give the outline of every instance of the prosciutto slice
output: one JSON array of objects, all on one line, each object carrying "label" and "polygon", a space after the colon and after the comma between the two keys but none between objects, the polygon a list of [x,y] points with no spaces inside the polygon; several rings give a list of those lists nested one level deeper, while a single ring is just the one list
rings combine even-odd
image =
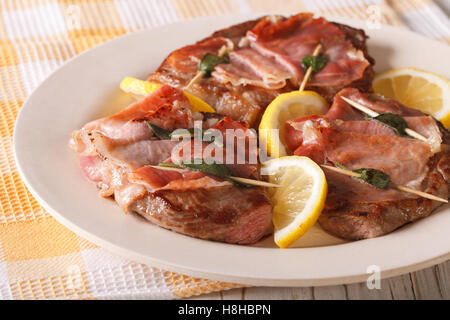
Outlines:
[{"label": "prosciutto slice", "polygon": [[[128,178],[135,184],[144,186],[150,192],[140,199],[133,202],[130,208],[157,225],[185,234],[201,238],[232,243],[246,244],[255,242],[265,235],[272,232],[271,211],[271,205],[263,188],[255,188],[237,187],[231,182],[221,178],[193,171],[187,169],[181,172],[173,172],[149,166],[145,166],[134,171]],[[249,130],[245,123],[234,121],[229,118],[225,118],[210,129],[224,134],[223,143],[214,149],[216,154],[205,153],[206,149],[214,143],[203,144],[199,155],[193,156],[191,152],[188,158],[182,151],[191,150],[192,140],[186,143],[180,152],[174,152],[168,162],[174,162],[178,160],[188,161],[201,157],[206,160],[211,156],[219,154],[226,155],[226,148],[234,148],[230,153],[234,158],[224,164],[232,170],[234,175],[244,177],[258,177],[257,164],[249,163],[249,159],[256,150],[248,150],[255,133]],[[244,147],[237,147],[237,144],[230,145],[231,141],[238,143],[241,138],[245,143]],[[240,153],[244,156],[244,162],[240,164],[237,160]],[[240,130],[244,136],[235,132]]]},{"label": "prosciutto slice", "polygon": [[186,171],[181,173],[179,172],[164,170],[149,166],[145,166],[133,172],[130,176],[130,180],[134,183],[146,185],[147,189],[153,192],[161,190],[169,190],[188,191],[196,188],[209,189],[214,187],[218,187],[230,185],[232,183],[208,176],[200,172]]},{"label": "prosciutto slice", "polygon": [[[382,96],[375,94],[362,94],[359,90],[352,88],[346,88],[338,94],[332,107],[328,113],[326,118],[333,119],[337,119],[346,118],[343,120],[363,120],[364,116],[360,112],[355,110],[339,97],[342,96],[359,103],[378,113],[392,113],[402,116],[405,120],[410,128],[421,134],[428,139],[428,143],[433,153],[441,151],[442,137],[442,133],[435,119],[430,116],[424,114],[418,110],[409,108],[402,105],[398,102],[392,99],[388,99]],[[374,127],[373,123],[371,126]]]},{"label": "prosciutto slice", "polygon": [[87,123],[83,128],[72,133],[71,147],[84,156],[100,155],[104,158],[118,158],[118,161],[123,161],[125,166],[136,167],[138,163],[133,165],[132,161],[147,161],[154,162],[160,157],[156,157],[157,154],[170,154],[172,142],[155,141],[153,133],[148,126],[149,122],[167,130],[173,130],[177,128],[188,128],[193,126],[193,118],[189,101],[181,91],[169,86],[163,86],[152,94],[126,108],[117,114]]},{"label": "prosciutto slice", "polygon": [[[341,91],[335,99],[335,103],[324,117],[310,116],[288,121],[286,125],[286,142],[295,155],[309,156],[319,163],[340,163],[351,169],[364,168],[373,168],[381,170],[389,174],[393,182],[418,188],[427,171],[427,162],[440,148],[442,141],[442,136],[435,120],[417,111],[405,107],[394,101],[384,99],[378,96],[367,96],[354,89],[349,88]],[[339,97],[344,96],[361,103],[378,112],[389,112],[402,115],[412,129],[419,131],[430,140],[426,142],[415,139],[397,136],[393,130],[378,122],[365,120],[363,114],[353,109]]]},{"label": "prosciutto slice", "polygon": [[[448,132],[440,126],[436,120],[416,110],[410,109],[393,100],[387,99],[380,96],[363,94],[356,89],[348,88],[338,93],[329,111],[323,116],[309,116],[287,121],[286,126],[286,142],[290,150],[296,155],[309,157],[318,163],[331,165],[340,164],[350,169],[373,168],[387,173],[393,183],[398,184],[447,198],[450,192],[446,171],[449,161],[448,146]],[[349,239],[371,238],[387,233],[410,221],[429,215],[440,204],[421,198],[414,194],[401,192],[395,189],[378,189],[363,182],[324,168],[329,188],[325,208],[319,219],[322,227],[336,235]],[[378,112],[388,112],[400,115],[404,118],[410,127],[428,138],[427,142],[407,137],[399,137],[393,130],[378,122],[365,119],[365,115],[354,109],[343,100],[342,96],[358,102]]]},{"label": "prosciutto slice", "polygon": [[[201,79],[187,89],[191,93],[214,107],[217,113],[239,121],[246,121],[252,128],[257,128],[263,112],[267,105],[280,94],[298,89],[303,73],[299,61],[305,55],[310,55],[319,41],[324,45],[325,53],[330,60],[329,64],[311,80],[317,85],[307,85],[307,89],[319,92],[331,105],[334,95],[346,86],[358,87],[362,92],[370,92],[374,72],[372,67],[375,62],[368,52],[366,44],[367,37],[363,30],[321,19],[314,19],[311,14],[303,13],[290,18],[265,16],[253,21],[247,21],[215,32],[206,38],[176,50],[169,54],[157,69],[150,74],[148,80],[182,89],[186,87],[197,73],[199,60],[207,53],[217,55],[222,47],[233,48],[229,53],[230,63],[223,63],[216,66],[211,77]],[[339,85],[329,86],[331,82]]]},{"label": "prosciutto slice", "polygon": [[276,62],[275,60],[249,48],[245,48],[240,50],[234,51],[229,54],[230,60],[230,64],[220,64],[215,69],[214,76],[224,82],[230,81],[233,86],[244,85],[253,85],[263,87],[269,89],[278,89],[285,86],[287,80],[296,80],[295,76]]},{"label": "prosciutto slice", "polygon": [[[93,121],[72,133],[71,147],[79,154],[81,168],[88,179],[96,183],[102,197],[112,197],[125,212],[135,212],[152,222],[162,227],[195,237],[233,243],[253,243],[272,231],[271,206],[263,188],[242,188],[225,179],[186,169],[182,172],[163,170],[154,167],[162,162],[189,161],[199,158],[215,160],[215,155],[222,155],[222,161],[232,161],[226,164],[236,176],[258,178],[256,133],[248,129],[247,123],[235,121],[227,117],[220,120],[210,115],[201,125],[201,129],[210,129],[223,137],[221,142],[200,142],[200,153],[196,154],[194,140],[187,138],[182,141],[160,140],[147,125],[151,123],[167,130],[195,128],[194,119],[204,119],[202,115],[193,113],[191,106],[182,91],[168,86],[164,86],[147,97],[131,105],[115,115]],[[226,158],[227,152],[231,147],[231,159]],[[184,151],[195,149],[190,154]],[[212,153],[205,153],[212,147]],[[255,149],[249,148],[252,142]]]},{"label": "prosciutto slice", "polygon": [[212,38],[193,45],[190,45],[177,50],[170,55],[167,59],[168,64],[179,71],[185,73],[196,73],[199,62],[204,55],[208,53],[217,55],[221,48],[225,46],[231,50],[233,49],[234,45],[232,41],[226,38],[222,37],[215,37],[217,38]]},{"label": "prosciutto slice", "polygon": [[249,48],[237,49],[231,56],[231,65],[220,65],[212,75],[221,81],[229,81],[234,85],[245,84],[254,85],[266,88],[281,88],[285,86],[288,79],[297,87],[304,77],[304,71],[302,67],[302,58],[312,54],[317,44],[321,43],[323,47],[322,52],[326,55],[328,62],[324,68],[312,76],[309,82],[310,86],[326,87],[347,85],[363,77],[364,71],[371,64],[365,57],[363,51],[356,49],[343,31],[337,26],[322,18],[314,19],[312,13],[302,13],[283,20],[267,18],[262,20],[253,28],[246,33],[249,44]]},{"label": "prosciutto slice", "polygon": [[[233,175],[246,178],[259,178],[257,161],[256,134],[254,131],[250,131],[245,123],[234,121],[229,118],[225,118],[214,126],[209,130],[215,130],[223,136],[222,140],[219,146],[212,143],[203,142],[198,150],[195,149],[194,140],[190,140],[184,144],[181,148],[174,149],[170,158],[165,161],[173,163],[184,162],[190,162],[196,159],[200,159],[212,161],[226,165],[233,173]],[[182,173],[160,169],[149,166],[145,166],[134,171],[131,176],[133,182],[143,184],[153,191],[175,189],[179,190],[188,189],[195,185],[202,188],[219,187],[230,184],[228,181],[214,176],[208,176],[202,173],[188,170]],[[227,149],[231,147],[233,152],[227,153]],[[199,183],[193,180],[201,180]],[[242,139],[242,143],[237,141]]]},{"label": "prosciutto slice", "polygon": [[73,132],[70,145],[80,156],[80,165],[87,178],[97,183],[100,190],[100,195],[106,197],[114,195],[117,202],[126,210],[131,202],[145,193],[145,188],[139,185],[131,185],[128,180],[128,173],[145,165],[155,165],[169,158],[172,150],[178,142],[167,140],[157,140],[147,123],[149,122],[168,130],[172,130],[176,128],[188,128],[193,126],[193,117],[189,101],[181,91],[169,86],[163,86],[152,94],[128,107],[116,114],[90,122],[80,129]]},{"label": "prosciutto slice", "polygon": [[131,141],[138,141],[151,138],[152,134],[151,130],[147,127],[147,120],[160,127],[167,130],[172,130],[178,128],[185,128],[192,126],[193,122],[191,110],[192,108],[188,100],[181,90],[176,89],[170,86],[163,86],[152,94],[133,104],[116,114],[111,116],[90,122],[82,128],[88,131],[97,132],[119,143],[127,143]]}]

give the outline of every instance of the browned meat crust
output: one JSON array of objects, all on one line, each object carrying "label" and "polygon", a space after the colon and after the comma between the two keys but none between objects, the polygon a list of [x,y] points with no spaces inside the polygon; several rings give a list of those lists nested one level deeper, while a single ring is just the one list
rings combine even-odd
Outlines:
[{"label": "browned meat crust", "polygon": [[259,240],[264,236],[272,233],[271,205],[262,188],[238,188],[229,186],[215,188],[178,191],[170,190],[147,194],[144,198],[133,203],[131,210],[141,215],[148,220],[162,227],[197,238],[241,244],[250,244]]},{"label": "browned meat crust", "polygon": [[[257,127],[263,112],[269,103],[277,96],[281,93],[295,90],[299,88],[289,85],[281,89],[274,90],[266,89],[254,86],[243,86],[235,87],[230,84],[224,84],[220,83],[213,78],[208,78],[192,86],[189,91],[202,99],[215,108],[217,113],[229,116],[235,120],[243,121],[247,121],[251,127]],[[367,52],[366,43],[367,36],[365,35],[364,31],[340,24],[336,24],[347,36],[352,42],[355,47],[363,51],[366,58],[371,64],[364,72],[363,78],[348,85],[348,86],[357,88],[363,92],[372,92],[371,84],[374,74],[373,68],[374,60]],[[184,88],[195,75],[190,73],[181,73],[171,68],[166,58],[157,70],[149,76],[149,80],[171,85],[180,88]],[[236,45],[240,39],[264,17],[259,18],[259,19],[238,24],[222,30],[217,31],[209,37],[200,41],[200,43],[213,37],[225,37],[230,38]],[[335,94],[343,88],[343,86],[326,88],[312,87],[307,86],[307,89],[316,91],[325,97],[325,99],[331,103]]]},{"label": "browned meat crust", "polygon": [[[327,231],[337,236],[350,240],[356,240],[377,237],[391,232],[407,223],[429,216],[442,203],[423,198],[405,198],[405,199],[394,201],[362,202],[348,201],[344,198],[331,204],[328,200],[324,210],[319,218],[320,225]],[[422,189],[425,192],[430,193],[443,198],[448,199],[450,194],[450,152],[446,150],[433,156],[428,163],[429,172],[423,182]],[[444,144],[443,148],[448,148]]]}]

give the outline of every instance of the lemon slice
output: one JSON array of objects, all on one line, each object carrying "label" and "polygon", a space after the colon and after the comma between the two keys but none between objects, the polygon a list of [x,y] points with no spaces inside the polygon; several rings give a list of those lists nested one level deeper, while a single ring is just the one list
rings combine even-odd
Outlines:
[{"label": "lemon slice", "polygon": [[373,82],[373,87],[374,91],[387,97],[396,99],[401,103],[409,107],[421,110],[423,112],[432,115],[443,123],[447,129],[450,125],[450,81],[438,74],[415,68],[397,68],[376,76]]},{"label": "lemon slice", "polygon": [[274,238],[277,245],[282,248],[287,248],[305,233],[310,228],[315,224],[324,206],[327,193],[327,182],[323,171],[316,163],[307,157],[291,156],[287,156],[267,161],[263,164],[262,173],[268,176],[269,182],[282,186],[278,188],[269,188],[269,193],[272,201],[273,209],[273,221],[275,229]]},{"label": "lemon slice", "polygon": [[295,91],[286,93],[280,95],[272,101],[266,109],[262,117],[259,128],[261,141],[266,144],[268,154],[273,157],[279,157],[288,155],[288,150],[284,143],[285,124],[287,120],[294,119],[302,116],[311,115],[320,115],[325,114],[328,110],[328,104],[320,95],[312,91]]},{"label": "lemon slice", "polygon": [[[146,81],[129,77],[125,77],[120,84],[120,88],[125,92],[131,94],[139,99],[150,94],[162,86],[161,84],[154,82]],[[184,93],[190,102],[193,108],[193,112],[200,112],[215,113],[215,110],[209,105],[205,102],[199,98],[185,91]]]}]

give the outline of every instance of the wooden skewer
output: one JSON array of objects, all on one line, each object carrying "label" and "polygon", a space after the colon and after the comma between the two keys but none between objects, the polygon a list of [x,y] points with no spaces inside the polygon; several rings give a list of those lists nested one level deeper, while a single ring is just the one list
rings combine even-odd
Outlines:
[{"label": "wooden skewer", "polygon": [[412,189],[411,188],[400,185],[392,184],[393,186],[394,187],[402,191],[410,193],[416,194],[425,198],[442,202],[447,203],[448,203],[448,200],[432,195],[427,193]]},{"label": "wooden skewer", "polygon": [[[195,75],[184,89],[185,90],[192,86],[195,83],[205,75],[205,72],[203,71],[198,71],[196,75]],[[229,48],[225,45],[223,46],[222,46],[218,53],[218,56],[221,57],[225,55],[228,49]]]},{"label": "wooden skewer", "polygon": [[[367,114],[371,117],[376,117],[380,114],[354,101],[342,96],[339,97],[343,99],[343,100],[355,108]],[[407,134],[415,138],[423,141],[427,143],[428,139],[415,131],[409,128],[406,128],[405,131]]]},{"label": "wooden skewer", "polygon": [[[420,191],[412,189],[408,187],[391,183],[392,186],[397,189],[406,192],[415,194],[425,198],[446,203],[448,203],[448,200]],[[353,177],[360,177],[360,174],[357,173],[352,171],[341,168],[325,165],[320,165],[323,167],[333,171]]]},{"label": "wooden skewer", "polygon": [[247,184],[258,186],[269,187],[273,187],[277,188],[281,187],[280,185],[267,182],[263,181],[250,179],[244,178],[239,177],[229,176],[229,178],[235,181]]},{"label": "wooden skewer", "polygon": [[349,176],[353,177],[357,177],[357,178],[361,176],[361,175],[357,173],[350,170],[348,170],[341,168],[325,165],[320,165],[323,167],[339,173]]},{"label": "wooden skewer", "polygon": [[150,167],[152,167],[156,169],[168,171],[175,171],[181,173],[187,170],[187,169],[171,167],[158,166],[154,165],[150,165]]},{"label": "wooden skewer", "polygon": [[[310,66],[307,70],[300,86],[299,90],[300,92],[304,90],[306,86],[307,82],[308,82],[312,72],[312,66]],[[322,47],[322,45],[320,44],[318,44],[315,49],[312,56],[316,57],[319,54]]]},{"label": "wooden skewer", "polygon": [[[243,178],[241,177],[229,176],[227,177],[237,182],[239,182],[252,185],[266,187],[274,187],[276,188],[281,187],[280,185],[258,180]],[[162,170],[173,171],[179,172],[181,173],[189,169],[169,167],[151,165],[151,167]]]},{"label": "wooden skewer", "polygon": [[171,138],[177,138],[175,139],[182,138],[187,138],[192,137],[192,134],[187,134],[188,133],[184,134],[171,134]]}]

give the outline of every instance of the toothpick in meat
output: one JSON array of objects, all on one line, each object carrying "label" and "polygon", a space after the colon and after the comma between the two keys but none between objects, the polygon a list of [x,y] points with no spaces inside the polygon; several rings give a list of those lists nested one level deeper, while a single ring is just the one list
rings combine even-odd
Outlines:
[{"label": "toothpick in meat", "polygon": [[[339,97],[342,99],[353,107],[365,113],[371,117],[374,118],[380,115],[380,114],[364,106],[359,103],[342,96]],[[405,132],[410,136],[425,142],[429,141],[428,140],[427,138],[413,130],[409,128],[405,128]]]},{"label": "toothpick in meat", "polygon": [[[205,75],[205,72],[203,71],[198,71],[196,75],[195,75],[184,89],[185,90],[189,88]],[[220,57],[223,57],[227,52],[229,48],[229,47],[225,45],[223,46],[222,46],[218,53],[219,58]]]},{"label": "toothpick in meat", "polygon": [[[418,195],[425,198],[432,200],[448,203],[448,200],[420,191],[412,189],[408,187],[391,183],[391,186],[401,191],[402,191]],[[357,178],[361,177],[360,176],[360,174],[346,169],[325,165],[320,165],[323,167],[336,172],[339,173],[349,176]]]},{"label": "toothpick in meat", "polygon": [[[299,90],[300,92],[304,90],[313,70],[312,66],[310,66],[307,70],[300,86]],[[318,44],[315,49],[312,56],[316,58],[319,54],[322,48],[322,44]]]},{"label": "toothpick in meat", "polygon": [[[276,188],[281,187],[280,185],[267,182],[258,180],[243,178],[242,177],[228,176],[228,178],[237,182],[238,182],[250,185],[264,187],[274,187]],[[181,173],[189,169],[181,168],[168,167],[152,165],[151,167],[162,170],[173,171],[179,172]]]}]

